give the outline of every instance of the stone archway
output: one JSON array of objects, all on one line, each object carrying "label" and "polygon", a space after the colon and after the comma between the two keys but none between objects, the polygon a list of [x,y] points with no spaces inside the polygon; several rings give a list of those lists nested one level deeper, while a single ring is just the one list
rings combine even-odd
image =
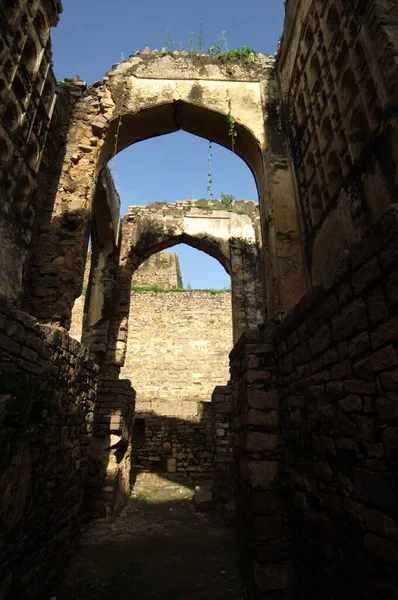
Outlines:
[{"label": "stone archway", "polygon": [[[264,295],[261,273],[261,262],[260,258],[261,242],[258,221],[258,206],[252,202],[241,202],[241,208],[245,210],[227,211],[213,202],[213,208],[204,209],[196,207],[195,201],[186,201],[176,204],[157,204],[146,207],[130,207],[130,212],[122,221],[122,244],[113,305],[113,316],[111,324],[109,346],[106,362],[102,366],[102,370],[109,376],[115,377],[124,363],[128,331],[128,322],[132,281],[135,270],[152,255],[180,243],[184,243],[203,251],[219,261],[231,277],[233,328],[233,336],[236,343],[243,332],[264,322],[266,312],[263,301]],[[96,327],[93,339],[94,345],[98,329]],[[86,339],[91,347],[88,336],[86,331]]]},{"label": "stone archway", "polygon": [[[230,147],[227,114],[234,116],[237,132],[235,152],[242,157],[252,171],[256,181],[260,199],[261,217],[267,297],[271,314],[285,312],[300,298],[305,288],[299,223],[293,177],[280,121],[278,89],[272,57],[261,57],[252,62],[236,61],[230,64],[211,57],[167,56],[146,54],[132,57],[113,67],[104,80],[93,85],[77,103],[70,128],[61,178],[54,204],[51,226],[41,233],[36,245],[38,254],[44,246],[47,252],[40,258],[39,267],[31,273],[29,294],[36,300],[29,308],[40,320],[68,328],[73,301],[80,294],[83,277],[85,245],[90,227],[93,200],[99,174],[110,158],[127,146],[142,140],[182,129]],[[76,218],[72,244],[68,218],[71,210]],[[49,288],[43,280],[43,273],[55,273]]]}]

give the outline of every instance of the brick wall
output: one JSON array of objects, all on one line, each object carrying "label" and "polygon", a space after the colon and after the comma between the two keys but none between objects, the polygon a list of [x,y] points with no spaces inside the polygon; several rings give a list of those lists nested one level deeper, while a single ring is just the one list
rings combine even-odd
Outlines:
[{"label": "brick wall", "polygon": [[130,497],[130,481],[132,438],[135,404],[135,391],[128,380],[118,380],[100,379],[98,386],[92,433],[89,474],[85,494],[85,515],[89,518],[117,515],[127,503]]},{"label": "brick wall", "polygon": [[149,286],[155,284],[161,287],[168,288],[177,287],[181,288],[183,284],[182,281],[178,255],[173,252],[160,252],[149,257],[135,272],[133,278],[133,286]]},{"label": "brick wall", "polygon": [[59,577],[77,546],[80,523],[80,511],[88,465],[89,448],[95,404],[96,369],[85,348],[62,331],[38,324],[35,319],[7,305],[5,300],[1,298],[0,331],[0,495],[2,499],[0,507],[0,595],[2,599],[13,598],[31,600],[44,594]]},{"label": "brick wall", "polygon": [[137,392],[137,397],[141,400],[162,399],[166,401],[190,399],[209,401],[215,385],[224,385],[229,377],[228,354],[232,346],[232,322],[231,295],[228,291],[215,294],[204,291],[170,292],[163,293],[162,292],[132,292],[131,297],[127,351],[125,365],[121,371],[121,377],[131,380]]},{"label": "brick wall", "polygon": [[230,522],[234,509],[233,470],[232,441],[232,425],[231,421],[232,395],[231,385],[225,386],[217,386],[214,390],[212,397],[212,433],[213,445],[212,449],[213,489],[213,497],[215,501],[219,512],[223,518]]},{"label": "brick wall", "polygon": [[[135,435],[133,435],[133,471],[139,471],[144,470],[162,472],[172,472],[185,473],[196,478],[209,477],[211,472],[212,442],[211,407],[210,403],[191,401],[187,400],[183,402],[147,401],[141,401],[137,402]],[[137,426],[141,420],[141,429]]]},{"label": "brick wall", "polygon": [[244,582],[250,598],[287,598],[295,597],[328,600],[383,600],[397,597],[398,529],[398,395],[398,348],[398,206],[393,204],[367,232],[362,240],[343,255],[323,283],[309,292],[278,327],[248,331],[231,353],[237,510]]},{"label": "brick wall", "polygon": [[285,446],[285,458],[283,464],[283,485],[289,508],[297,582],[303,597],[355,599],[395,598],[397,593],[398,535],[398,398],[397,394],[398,374],[397,348],[398,342],[398,209],[395,204],[369,229],[363,240],[346,253],[322,285],[312,290],[278,328],[276,334],[282,429]]},{"label": "brick wall", "polygon": [[275,385],[275,360],[272,332],[257,329],[246,332],[230,354],[231,363],[232,409],[236,513],[242,577],[247,597],[253,600],[264,598],[268,600],[287,600],[293,596],[293,573],[289,541],[289,531],[286,525],[286,515],[281,486],[281,465],[283,457],[283,442],[280,432],[279,409],[279,395]]}]

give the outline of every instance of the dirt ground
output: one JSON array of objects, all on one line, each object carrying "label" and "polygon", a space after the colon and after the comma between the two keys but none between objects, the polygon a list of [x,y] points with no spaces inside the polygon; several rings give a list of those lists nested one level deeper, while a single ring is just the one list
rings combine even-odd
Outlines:
[{"label": "dirt ground", "polygon": [[141,474],[137,479],[130,503],[119,517],[113,522],[99,520],[92,523],[83,533],[80,550],[66,580],[52,595],[53,600],[144,600],[242,600],[241,587],[236,565],[235,529],[221,524],[212,506],[207,505],[195,506],[191,499],[195,484],[170,480],[156,474]]}]

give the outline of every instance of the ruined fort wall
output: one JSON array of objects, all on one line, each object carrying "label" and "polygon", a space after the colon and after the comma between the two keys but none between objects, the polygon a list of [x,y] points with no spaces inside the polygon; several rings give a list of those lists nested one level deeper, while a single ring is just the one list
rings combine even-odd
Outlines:
[{"label": "ruined fort wall", "polygon": [[397,98],[398,90],[396,71],[398,46],[392,33],[398,20],[398,9],[395,2],[378,0],[358,2],[302,0],[288,3],[283,38],[277,62],[277,67],[286,114],[287,127],[296,175],[304,238],[305,255],[312,283],[317,284],[325,277],[340,254],[363,235],[370,223],[379,217],[390,203],[397,199],[398,173],[396,167],[398,152]]},{"label": "ruined fort wall", "polygon": [[62,331],[38,324],[33,318],[8,306],[2,297],[0,320],[0,498],[0,594],[2,598],[30,599],[43,596],[60,577],[77,545],[80,526],[80,513],[89,459],[89,447],[95,408],[96,368],[86,349]]},{"label": "ruined fort wall", "polygon": [[138,403],[133,436],[133,445],[132,466],[134,472],[142,470],[185,473],[198,479],[202,477],[209,478],[211,474],[212,464],[212,407],[210,402],[186,401],[182,402],[168,401],[158,402],[142,401]]},{"label": "ruined fort wall", "polygon": [[[228,355],[232,347],[232,312],[230,292],[188,291],[171,292],[137,291],[131,290],[126,360],[120,376],[131,383],[137,392],[135,413],[138,424],[133,435],[131,457],[134,470],[162,470],[209,477],[212,470],[212,439],[221,438],[222,424],[212,432],[212,412],[210,403],[215,386],[225,385],[229,378],[229,366]],[[154,254],[134,273],[133,284],[168,288],[177,287],[182,283],[177,254],[172,252]],[[71,336],[80,340],[83,321],[85,293],[75,303],[72,316]],[[104,486],[100,479],[103,469],[99,468],[90,486],[100,513],[109,502],[101,500],[106,496],[103,487],[109,488],[109,482]],[[102,450],[107,444],[109,430],[103,424],[99,427],[102,414],[108,418],[100,406],[100,413],[95,418],[95,435],[103,438],[94,441],[99,448],[97,454],[101,462]],[[85,290],[89,276],[91,256],[89,251],[85,275]]]},{"label": "ruined fort wall", "polygon": [[157,470],[184,473],[197,477],[210,477],[212,469],[212,452],[216,431],[212,431],[212,409],[210,403],[214,386],[225,384],[229,378],[228,354],[232,346],[231,294],[227,291],[215,294],[205,291],[188,291],[184,292],[132,292],[126,362],[120,376],[131,380],[137,392],[136,417],[141,423],[141,438],[133,437],[133,465],[136,470]]},{"label": "ruined fort wall", "polygon": [[289,509],[297,582],[304,597],[360,599],[388,598],[397,587],[398,498],[397,493],[398,412],[397,383],[398,367],[397,354],[398,210],[395,204],[367,233],[359,244],[354,245],[320,286],[307,295],[276,332],[276,351],[281,408],[281,429],[286,447],[283,465],[283,480]]},{"label": "ruined fort wall", "polygon": [[[51,123],[53,118],[57,84],[52,68],[50,28],[56,25],[62,8],[61,2],[4,2],[0,4],[0,87],[1,91],[0,114],[0,238],[0,292],[15,302],[20,303],[23,288],[27,257],[32,239],[34,223],[38,209],[39,199],[35,192],[40,183],[39,170],[43,159]],[[49,177],[45,186],[51,186]]]},{"label": "ruined fort wall", "polygon": [[149,257],[135,272],[133,278],[133,286],[149,286],[155,284],[163,288],[182,288],[183,285],[178,257],[177,253],[171,252],[160,252]]},{"label": "ruined fort wall", "polygon": [[361,242],[354,244],[319,286],[312,289],[278,327],[248,332],[231,353],[231,374],[233,397],[235,460],[239,531],[242,547],[248,548],[251,561],[244,555],[245,583],[255,598],[266,597],[270,590],[287,590],[294,583],[303,598],[367,600],[394,597],[397,587],[398,499],[397,495],[398,411],[397,395],[398,209],[394,204],[367,232]]},{"label": "ruined fort wall", "polygon": [[207,291],[163,292],[137,292],[133,291],[131,295],[129,327],[126,360],[120,376],[131,380],[137,392],[137,411],[140,401],[159,400],[167,402],[178,400],[195,400],[210,401],[214,386],[225,384],[229,379],[228,356],[232,343],[231,295],[229,291],[214,294]]}]

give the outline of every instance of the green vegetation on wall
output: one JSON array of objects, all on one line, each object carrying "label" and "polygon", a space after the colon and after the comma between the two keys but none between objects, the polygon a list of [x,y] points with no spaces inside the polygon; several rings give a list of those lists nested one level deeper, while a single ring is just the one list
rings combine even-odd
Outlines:
[{"label": "green vegetation on wall", "polygon": [[141,292],[171,293],[178,293],[185,292],[183,293],[200,292],[205,292],[210,293],[214,295],[223,293],[230,292],[230,288],[226,287],[221,289],[212,289],[214,288],[206,289],[192,289],[191,287],[183,288],[171,287],[173,288],[167,288],[154,284],[153,285],[137,286],[131,286],[132,291]]}]

